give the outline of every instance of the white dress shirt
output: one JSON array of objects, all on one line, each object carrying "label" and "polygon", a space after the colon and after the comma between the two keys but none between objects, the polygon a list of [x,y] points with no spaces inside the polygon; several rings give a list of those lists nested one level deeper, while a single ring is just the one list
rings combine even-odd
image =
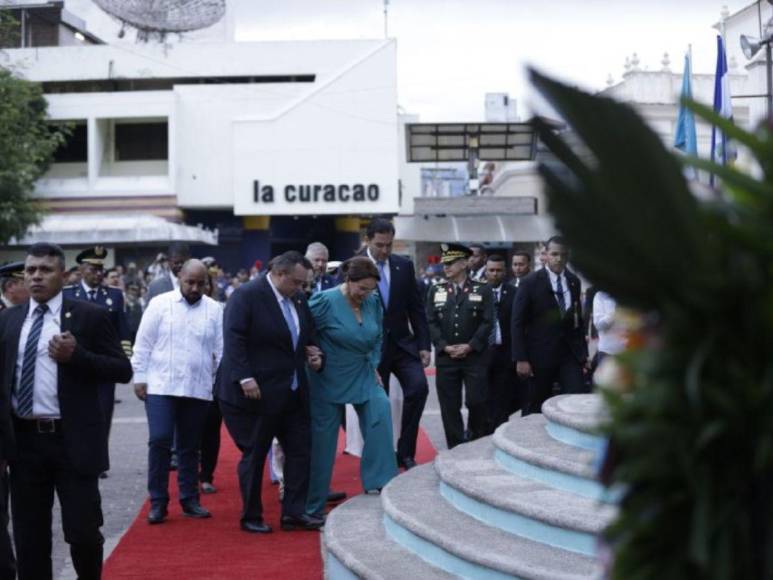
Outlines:
[{"label": "white dress shirt", "polygon": [[[37,347],[37,355],[35,366],[32,417],[37,418],[60,418],[60,411],[58,396],[58,369],[57,362],[48,355],[48,345],[53,336],[60,333],[61,321],[61,312],[63,300],[61,292],[47,302],[48,310],[43,316],[43,324]],[[19,342],[16,364],[16,388],[12,397],[12,406],[15,411],[17,407],[16,394],[21,378],[25,350],[27,341],[35,315],[35,310],[40,303],[30,298],[28,311],[22,326]]]},{"label": "white dress shirt", "polygon": [[[391,270],[390,261],[388,257],[385,261],[385,264],[383,269],[384,275],[387,285],[389,285],[391,281]],[[378,266],[378,262],[375,259],[371,254],[369,248],[366,248],[366,255],[372,262]]]},{"label": "white dress shirt", "polygon": [[598,351],[613,355],[617,354],[625,350],[625,334],[616,323],[615,319],[616,303],[614,299],[606,293],[602,291],[598,291],[595,295],[593,301],[593,322],[598,332]]},{"label": "white dress shirt", "polygon": [[550,268],[546,268],[551,285],[552,291],[557,303],[558,303],[557,286],[559,276],[560,276],[564,298],[564,305],[566,310],[569,310],[572,304],[571,292],[565,275],[565,271],[562,271],[560,275],[553,272]]},{"label": "white dress shirt", "polygon": [[502,335],[498,313],[499,313],[498,306],[501,300],[502,296],[503,284],[500,284],[500,286],[495,288],[492,287],[492,291],[494,299],[494,345],[502,345]]},{"label": "white dress shirt", "polygon": [[99,289],[99,285],[93,288],[89,287],[83,280],[81,280],[81,284],[82,288],[86,294],[85,294],[87,299],[91,300],[92,294],[91,295],[92,291],[94,294],[93,295],[96,300],[96,294]]},{"label": "white dress shirt", "polygon": [[137,333],[132,360],[134,374],[133,383],[147,383],[147,394],[212,400],[213,384],[216,371],[222,357],[223,347],[223,310],[221,305],[205,295],[193,305],[189,305],[178,289],[153,297],[144,313]]}]

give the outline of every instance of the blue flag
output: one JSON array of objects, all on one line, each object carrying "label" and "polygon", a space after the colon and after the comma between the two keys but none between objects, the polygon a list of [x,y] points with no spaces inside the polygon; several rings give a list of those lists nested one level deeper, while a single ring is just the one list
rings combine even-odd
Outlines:
[{"label": "blue flag", "polygon": [[[682,103],[679,108],[674,141],[674,147],[689,155],[697,156],[697,142],[695,118],[693,112]],[[692,100],[691,73],[691,57],[688,52],[685,56],[682,87],[680,95],[682,99],[687,99]]]},{"label": "blue flag", "polygon": [[[717,35],[718,54],[715,81],[713,109],[723,117],[732,120],[732,107],[726,54],[722,37]],[[724,165],[734,160],[735,155],[725,134],[715,126],[712,129],[711,160],[720,162]],[[710,184],[714,184],[714,177],[712,173]]]}]

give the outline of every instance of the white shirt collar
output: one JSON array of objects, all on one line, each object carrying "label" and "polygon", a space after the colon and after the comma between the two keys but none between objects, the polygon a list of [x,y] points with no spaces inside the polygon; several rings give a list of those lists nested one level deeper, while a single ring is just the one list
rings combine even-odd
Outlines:
[{"label": "white shirt collar", "polygon": [[266,278],[277,300],[281,304],[285,300],[285,296],[281,294],[273,283],[271,274],[270,272],[266,274]]},{"label": "white shirt collar", "polygon": [[[366,249],[366,254],[369,259],[373,262],[377,264],[378,264],[378,262],[372,255],[368,246]],[[388,257],[384,260],[384,264],[388,266],[389,264],[389,257]]]},{"label": "white shirt collar", "polygon": [[99,285],[93,288],[89,287],[85,282],[85,281],[81,280],[81,285],[83,289],[87,294],[91,292],[96,292],[98,291],[100,287]]},{"label": "white shirt collar", "polygon": [[[51,313],[54,317],[58,317],[62,307],[63,301],[63,295],[61,291],[53,297],[46,303]],[[41,303],[37,302],[34,298],[30,298],[30,312],[34,312],[34,311]]]},{"label": "white shirt collar", "polygon": [[566,278],[565,274],[566,270],[565,269],[559,274],[554,273],[551,269],[546,267],[545,269],[550,277],[551,283],[555,284],[559,276],[562,278],[562,281],[566,280]]}]

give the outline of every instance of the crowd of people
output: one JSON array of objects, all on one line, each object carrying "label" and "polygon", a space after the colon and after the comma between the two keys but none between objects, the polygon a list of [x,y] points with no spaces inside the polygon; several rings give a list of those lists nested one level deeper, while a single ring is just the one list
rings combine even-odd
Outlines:
[{"label": "crowd of people", "polygon": [[[282,488],[282,530],[316,530],[324,525],[326,504],[346,496],[330,488],[339,430],[357,431],[362,440],[360,472],[364,492],[377,493],[401,470],[415,467],[419,426],[429,391],[425,368],[435,361],[437,394],[448,448],[490,434],[514,413],[535,413],[554,392],[581,393],[590,389],[589,342],[598,334],[599,356],[617,353],[622,346],[613,326],[615,303],[607,294],[586,292],[584,309],[580,279],[567,268],[568,249],[560,236],[548,240],[535,269],[529,252],[488,255],[482,245],[442,244],[438,258],[416,273],[412,260],[392,253],[395,231],[391,221],[376,218],[369,223],[362,249],[330,273],[328,248],[316,241],[304,253],[289,251],[233,277],[226,275],[211,258],[194,259],[185,244],[175,244],[142,271],[133,263],[105,270],[105,249],[89,248],[77,255],[77,267],[66,271],[63,251],[52,243],[32,245],[25,261],[0,268],[0,498],[0,576],[33,580],[51,578],[51,511],[54,491],[59,496],[64,530],[78,578],[99,578],[103,560],[98,478],[108,475],[108,441],[116,383],[133,383],[135,393],[145,404],[149,431],[148,464],[149,524],[161,524],[169,517],[169,468],[177,467],[180,509],[189,518],[211,517],[199,495],[217,492],[214,482],[222,421],[241,454],[237,472],[242,503],[239,525],[246,532],[259,534],[273,531],[263,517],[261,486],[266,459]],[[402,408],[396,418],[388,396],[393,376],[402,390]],[[9,488],[16,560],[7,534]]]}]

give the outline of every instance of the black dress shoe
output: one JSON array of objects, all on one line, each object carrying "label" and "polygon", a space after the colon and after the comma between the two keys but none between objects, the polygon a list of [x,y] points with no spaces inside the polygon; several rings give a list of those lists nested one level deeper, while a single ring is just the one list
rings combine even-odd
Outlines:
[{"label": "black dress shoe", "polygon": [[327,503],[336,503],[344,500],[347,496],[346,492],[338,492],[330,490],[327,499]]},{"label": "black dress shoe", "polygon": [[397,461],[398,467],[402,467],[406,470],[412,469],[412,468],[417,466],[416,460],[411,457],[399,457],[398,455]]},{"label": "black dress shoe", "polygon": [[184,515],[188,517],[202,519],[211,517],[211,513],[200,505],[199,501],[192,501],[181,504],[182,510]]},{"label": "black dress shoe", "polygon": [[242,520],[240,523],[241,530],[251,533],[267,534],[272,532],[272,528],[262,520]]},{"label": "black dress shoe", "polygon": [[319,530],[324,524],[324,520],[307,514],[303,514],[299,516],[290,516],[286,515],[281,517],[281,528],[286,531],[301,530]]},{"label": "black dress shoe", "polygon": [[166,519],[167,515],[167,507],[164,505],[151,505],[147,520],[149,524],[160,524]]}]

